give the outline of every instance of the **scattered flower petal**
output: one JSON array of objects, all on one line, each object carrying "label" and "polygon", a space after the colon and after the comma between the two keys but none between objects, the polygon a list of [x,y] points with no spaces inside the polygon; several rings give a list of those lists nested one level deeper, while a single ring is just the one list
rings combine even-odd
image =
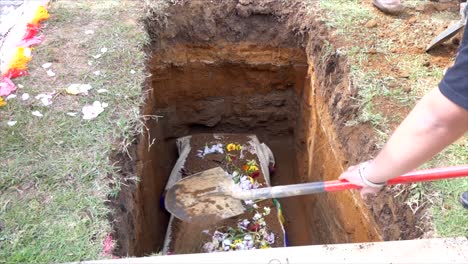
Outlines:
[{"label": "scattered flower petal", "polygon": [[71,84],[66,90],[67,93],[70,94],[74,95],[83,94],[87,95],[89,90],[92,89],[92,86],[88,84]]},{"label": "scattered flower petal", "polygon": [[104,47],[103,48],[102,47],[100,51],[102,52],[100,53],[105,53],[109,50],[105,47]]},{"label": "scattered flower petal", "polygon": [[12,126],[13,126],[18,122],[16,121],[9,121],[8,120],[7,125],[11,127]]},{"label": "scattered flower petal", "polygon": [[16,85],[12,82],[10,78],[6,77],[3,77],[3,80],[0,81],[0,96],[7,96],[11,94],[12,92],[16,90]]},{"label": "scattered flower petal", "polygon": [[16,85],[20,88],[24,88],[24,85],[20,84],[18,84]]},{"label": "scattered flower petal", "polygon": [[98,76],[102,73],[98,70],[96,71],[94,71],[93,74]]},{"label": "scattered flower petal", "polygon": [[100,89],[96,91],[99,93],[106,93],[109,91],[106,89]]},{"label": "scattered flower petal", "polygon": [[104,108],[108,107],[108,103],[107,103],[104,102],[100,105]]},{"label": "scattered flower petal", "polygon": [[93,61],[89,61],[86,63],[90,66],[93,65]]},{"label": "scattered flower petal", "polygon": [[31,96],[27,93],[23,93],[25,94],[22,94],[21,99],[24,101],[28,100],[30,97]]},{"label": "scattered flower petal", "polygon": [[96,59],[100,58],[102,55],[100,54],[95,55],[91,56]]},{"label": "scattered flower petal", "polygon": [[66,114],[69,116],[75,117],[75,115],[76,117],[78,113],[76,112],[67,112]]},{"label": "scattered flower petal", "polygon": [[42,68],[47,69],[51,67],[52,63],[48,62],[49,63],[44,63],[42,66]]},{"label": "scattered flower petal", "polygon": [[56,75],[53,71],[49,69],[47,72],[47,75],[50,77],[52,77]]},{"label": "scattered flower petal", "polygon": [[15,98],[18,96],[15,94],[10,94],[10,95],[6,97],[6,100],[10,100]]},{"label": "scattered flower petal", "polygon": [[92,105],[86,105],[82,108],[83,118],[83,119],[88,120],[94,119],[95,118],[101,113],[104,111],[104,107],[102,105],[99,101],[95,101]]},{"label": "scattered flower petal", "polygon": [[43,115],[38,111],[33,111],[32,114],[33,115],[37,117],[43,117]]},{"label": "scattered flower petal", "polygon": [[94,34],[94,31],[92,30],[87,30],[86,29],[85,34],[90,35],[90,34]]},{"label": "scattered flower petal", "polygon": [[56,93],[54,92],[47,94],[38,94],[35,98],[36,100],[40,100],[44,106],[48,106],[52,104],[52,96]]},{"label": "scattered flower petal", "polygon": [[270,214],[271,210],[271,208],[269,207],[264,207],[264,211],[263,215],[266,216]]},{"label": "scattered flower petal", "polygon": [[130,72],[131,74],[135,74],[137,72],[135,70],[131,70]]}]

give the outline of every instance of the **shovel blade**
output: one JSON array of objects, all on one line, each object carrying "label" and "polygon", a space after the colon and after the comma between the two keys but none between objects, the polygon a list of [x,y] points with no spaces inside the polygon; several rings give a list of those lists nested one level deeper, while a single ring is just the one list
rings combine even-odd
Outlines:
[{"label": "shovel blade", "polygon": [[448,40],[452,37],[456,35],[459,31],[463,29],[464,25],[463,21],[458,21],[458,22],[450,26],[442,32],[435,38],[432,41],[426,48],[426,52],[433,48],[434,47]]},{"label": "shovel blade", "polygon": [[200,223],[213,222],[239,215],[245,212],[245,208],[241,200],[236,199],[231,196],[238,188],[233,181],[222,168],[216,167],[184,178],[173,185],[166,193],[165,202],[166,209],[172,214],[183,221]]}]

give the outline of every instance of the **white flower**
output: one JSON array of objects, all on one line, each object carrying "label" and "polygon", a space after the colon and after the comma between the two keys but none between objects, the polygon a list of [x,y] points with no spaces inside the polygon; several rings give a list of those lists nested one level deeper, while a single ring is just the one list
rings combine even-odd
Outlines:
[{"label": "white flower", "polygon": [[240,228],[246,230],[244,229],[248,229],[247,228],[250,223],[250,221],[246,219],[244,219],[238,223],[238,225]]},{"label": "white flower", "polygon": [[92,86],[88,84],[72,84],[67,87],[66,92],[73,95],[83,94],[87,95],[89,90],[93,89],[92,88]]},{"label": "white flower", "polygon": [[56,75],[50,68],[48,71],[47,69],[47,75],[50,77],[52,77]]},{"label": "white flower", "polygon": [[215,251],[215,247],[213,243],[209,242],[208,242],[204,244],[203,247],[204,252],[210,253]]},{"label": "white flower", "polygon": [[266,240],[268,244],[273,244],[275,240],[275,236],[273,232],[271,232],[271,233],[266,236],[265,235],[265,240]]},{"label": "white flower", "polygon": [[33,111],[32,114],[33,115],[37,117],[41,117],[40,118],[44,116],[38,111]]},{"label": "white flower", "polygon": [[102,47],[100,51],[102,52],[100,53],[105,53],[109,50],[105,47],[104,47],[103,48]]},{"label": "white flower", "polygon": [[253,219],[255,221],[260,220],[258,219],[262,218],[262,215],[261,214],[257,212],[254,216]]},{"label": "white flower", "polygon": [[225,239],[224,241],[223,239],[223,246],[230,246],[232,243],[233,242],[229,239]]},{"label": "white flower", "polygon": [[99,101],[95,101],[92,105],[86,105],[82,108],[83,118],[83,119],[88,120],[96,118],[98,115],[104,111],[104,107],[103,106]]},{"label": "white flower", "polygon": [[269,207],[264,207],[264,211],[263,215],[266,216],[270,214],[271,210],[271,208]]},{"label": "white flower", "polygon": [[52,96],[53,96],[55,92],[51,92],[53,93],[45,94],[38,94],[35,98],[36,100],[40,100],[44,106],[48,106],[52,104]]},{"label": "white flower", "polygon": [[8,121],[7,124],[9,126],[13,126],[18,122],[16,121]]},{"label": "white flower", "polygon": [[254,201],[252,200],[245,200],[245,202],[244,200],[245,204],[250,206],[254,204]]},{"label": "white flower", "polygon": [[100,89],[96,91],[99,93],[106,93],[109,91],[106,89]]},{"label": "white flower", "polygon": [[42,66],[42,68],[47,69],[51,67],[52,63],[48,62],[49,63],[44,63]]},{"label": "white flower", "polygon": [[29,99],[30,97],[31,96],[27,93],[23,93],[25,94],[22,94],[21,99],[24,101]]}]

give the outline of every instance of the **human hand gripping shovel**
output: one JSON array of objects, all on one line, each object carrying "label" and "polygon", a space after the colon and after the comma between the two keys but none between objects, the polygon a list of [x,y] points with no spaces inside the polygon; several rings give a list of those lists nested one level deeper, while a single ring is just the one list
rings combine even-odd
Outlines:
[{"label": "human hand gripping shovel", "polygon": [[[213,222],[239,215],[245,212],[248,209],[242,201],[251,200],[258,200],[296,196],[318,193],[346,190],[357,189],[362,187],[350,183],[344,180],[337,180],[321,182],[316,182],[270,187],[248,190],[242,190],[226,173],[222,168],[217,167],[184,178],[173,185],[166,193],[165,202],[166,209],[176,217],[184,221],[201,223],[206,222]],[[468,176],[468,165],[431,169],[412,172],[392,179],[387,182],[388,185],[411,183],[437,180]]]}]

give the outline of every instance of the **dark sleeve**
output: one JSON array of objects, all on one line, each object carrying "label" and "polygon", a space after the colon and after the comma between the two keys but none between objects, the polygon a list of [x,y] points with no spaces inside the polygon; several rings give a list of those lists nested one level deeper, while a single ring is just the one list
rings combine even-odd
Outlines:
[{"label": "dark sleeve", "polygon": [[456,58],[455,63],[452,67],[448,69],[445,75],[442,80],[439,84],[439,88],[442,94],[448,98],[451,101],[466,110],[468,110],[468,35],[466,29],[462,41],[458,54]]}]

